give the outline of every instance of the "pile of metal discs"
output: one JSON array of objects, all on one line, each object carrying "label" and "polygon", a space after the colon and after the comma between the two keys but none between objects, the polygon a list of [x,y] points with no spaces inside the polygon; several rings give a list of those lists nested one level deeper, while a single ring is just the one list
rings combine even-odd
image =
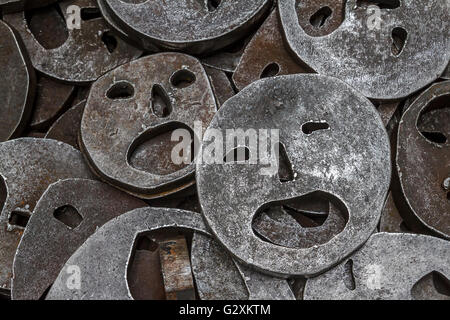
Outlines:
[{"label": "pile of metal discs", "polygon": [[130,0],[0,0],[0,297],[6,299],[166,299],[170,300],[267,299],[421,299],[450,299],[450,71],[450,4],[442,0],[193,0],[168,1]]}]

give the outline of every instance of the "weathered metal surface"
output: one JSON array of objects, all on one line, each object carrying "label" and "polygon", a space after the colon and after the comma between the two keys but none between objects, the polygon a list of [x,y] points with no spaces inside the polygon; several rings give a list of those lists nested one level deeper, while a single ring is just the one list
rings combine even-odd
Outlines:
[{"label": "weathered metal surface", "polygon": [[236,94],[231,83],[226,73],[222,71],[209,67],[205,66],[205,70],[208,76],[214,95],[216,99],[217,108],[221,108],[220,107],[224,102]]},{"label": "weathered metal surface", "polygon": [[35,74],[26,54],[21,47],[20,41],[11,28],[1,20],[0,22],[0,37],[2,40],[0,47],[0,120],[0,142],[5,141],[20,134],[30,115],[35,92]]},{"label": "weathered metal surface", "polygon": [[[81,145],[91,165],[102,179],[128,192],[143,198],[152,198],[164,196],[184,189],[194,184],[194,163],[174,163],[171,156],[173,148],[181,141],[171,141],[171,133],[177,129],[194,130],[194,121],[201,121],[204,126],[208,125],[216,111],[214,96],[205,71],[197,59],[180,53],[163,53],[148,56],[122,66],[107,74],[93,84],[85,109],[81,126]],[[191,141],[195,138],[191,131]]]},{"label": "weathered metal surface", "polygon": [[0,0],[0,12],[6,13],[17,12],[27,9],[31,9],[41,7],[57,2],[59,0]]},{"label": "weathered metal surface", "polygon": [[423,227],[439,236],[450,240],[450,189],[446,183],[450,176],[450,109],[448,105],[450,94],[450,81],[444,81],[433,85],[419,96],[404,113],[399,125],[397,143],[396,166],[396,175],[399,183],[395,197],[400,213],[410,226]]},{"label": "weathered metal surface", "polygon": [[367,6],[368,1],[347,0],[345,8],[345,17],[343,23],[329,35],[318,37],[309,35],[302,27],[295,7],[298,1],[294,0],[279,0],[278,4],[281,20],[287,42],[299,59],[320,74],[337,77],[354,87],[367,97],[379,100],[402,99],[436,80],[444,71],[450,59],[449,13],[446,1],[434,0],[424,2],[420,0],[400,1],[395,9],[382,7],[379,20]]},{"label": "weathered metal surface", "polygon": [[[256,164],[229,162],[222,164],[202,162],[197,164],[197,185],[202,211],[207,223],[216,237],[235,257],[261,271],[279,275],[315,275],[335,265],[365,242],[377,226],[389,185],[391,172],[389,140],[379,115],[370,101],[341,81],[334,78],[306,74],[277,77],[261,80],[247,87],[224,104],[212,121],[209,129],[217,129],[226,137],[226,129],[279,129],[280,142],[284,147],[293,177],[286,179],[263,162],[259,152],[252,157],[258,160]],[[305,249],[284,248],[263,241],[253,233],[251,226],[255,215],[273,204],[283,204],[299,197],[318,193],[343,205],[340,209],[348,213],[348,221],[343,231],[324,244]],[[312,122],[329,128],[312,132],[306,130]],[[235,147],[250,148],[238,141]],[[203,141],[203,149],[208,145],[208,141]]]},{"label": "weathered metal surface", "polygon": [[86,101],[82,101],[67,111],[59,118],[55,121],[46,134],[45,138],[61,141],[70,145],[79,150],[78,140],[82,117]]},{"label": "weathered metal surface", "polygon": [[247,46],[233,76],[233,81],[237,88],[241,90],[251,83],[264,77],[301,73],[306,73],[310,68],[302,66],[292,57],[287,48],[282,37],[282,27],[279,21],[278,10],[274,10],[255,35]]},{"label": "weathered metal surface", "polygon": [[[364,299],[376,300],[381,299],[450,299],[448,281],[450,277],[450,243],[444,240],[424,235],[377,233],[372,236],[361,249],[356,252],[346,261],[318,277],[307,280],[304,295],[304,300],[317,299],[331,299],[335,300]],[[429,277],[431,272],[437,272],[447,279],[447,283],[442,285],[447,286],[446,293],[434,287],[432,283],[421,283],[421,279]]]},{"label": "weathered metal surface", "polygon": [[[87,84],[95,80],[105,73],[140,56],[142,52],[113,35],[99,13],[98,18],[81,20],[80,29],[67,29],[66,21],[70,18],[67,10],[70,5],[77,5],[81,10],[97,8],[96,2],[92,0],[64,0],[57,5],[64,16],[62,18],[54,7],[50,11],[38,12],[30,18],[42,21],[37,26],[37,31],[46,27],[46,24],[53,24],[53,29],[45,29],[45,33],[39,35],[39,40],[35,35],[40,33],[31,31],[24,13],[5,15],[4,20],[13,26],[20,34],[28,51],[34,67],[39,71],[52,78],[72,84]],[[49,44],[55,43],[52,38],[58,33],[61,38],[57,47],[53,45],[48,48]],[[51,18],[44,19],[47,15]]]},{"label": "weathered metal surface", "polygon": [[127,3],[117,0],[102,0],[106,11],[117,26],[119,30],[125,30],[126,34],[135,39],[145,39],[140,43],[145,46],[147,42],[165,49],[178,50],[192,54],[199,54],[208,53],[226,47],[245,35],[265,14],[271,8],[272,0],[238,0],[232,1],[224,0],[219,3],[207,1],[172,1],[160,2],[148,1],[140,3]]},{"label": "weathered metal surface", "polygon": [[33,113],[31,119],[30,127],[36,129],[45,129],[57,118],[70,101],[75,91],[75,87],[65,84],[59,83],[46,77],[40,77],[37,83],[37,87]]},{"label": "weathered metal surface", "polygon": [[192,242],[191,257],[192,267],[199,296],[201,300],[270,300],[294,300],[294,296],[286,280],[276,278],[256,272],[234,261],[224,248],[219,245],[213,238],[202,234],[195,233]]},{"label": "weathered metal surface", "polygon": [[[41,298],[47,289],[52,285],[65,263],[84,241],[100,227],[108,221],[131,210],[147,206],[145,202],[113,188],[106,184],[97,181],[81,179],[70,179],[59,181],[49,186],[36,205],[25,230],[15,256],[13,268],[12,289],[12,299],[19,300],[37,300]],[[78,214],[81,221],[76,220]]]},{"label": "weathered metal surface", "polygon": [[9,289],[14,255],[27,223],[39,199],[49,185],[61,179],[74,178],[91,178],[92,176],[84,162],[81,153],[70,146],[63,143],[48,139],[26,138],[15,139],[0,144],[0,193],[4,203],[0,202],[1,213],[0,218],[0,287]]},{"label": "weathered metal surface", "polygon": [[450,64],[449,64],[441,77],[442,78],[448,80],[450,79]]},{"label": "weathered metal surface", "polygon": [[382,213],[379,230],[380,232],[399,233],[412,233],[412,232],[403,220],[396,206],[390,191],[386,200]]},{"label": "weathered metal surface", "polygon": [[399,109],[400,103],[398,102],[395,102],[391,103],[384,103],[377,106],[377,109],[380,114],[383,124],[387,127],[397,111],[398,107]]},{"label": "weathered metal surface", "polygon": [[[208,234],[207,230],[200,215],[190,212],[176,209],[154,208],[140,208],[122,215],[108,222],[100,228],[73,254],[64,267],[47,295],[47,299],[88,299],[92,300],[105,299],[112,300],[121,299],[126,300],[133,299],[127,280],[127,273],[131,251],[133,250],[136,238],[143,234],[160,229],[173,228],[195,231]],[[80,289],[69,289],[66,285],[67,279],[70,275],[68,268],[74,265],[80,267],[81,281]]]}]

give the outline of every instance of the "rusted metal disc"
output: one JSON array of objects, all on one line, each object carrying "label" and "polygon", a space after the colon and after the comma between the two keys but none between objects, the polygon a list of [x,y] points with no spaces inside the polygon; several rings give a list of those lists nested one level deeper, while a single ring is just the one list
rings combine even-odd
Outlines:
[{"label": "rusted metal disc", "polygon": [[[120,65],[128,62],[140,56],[142,51],[131,46],[113,34],[103,19],[94,0],[64,0],[50,9],[41,10],[32,15],[29,24],[24,13],[5,15],[4,20],[11,24],[20,34],[28,51],[34,67],[39,71],[51,78],[73,84],[87,84],[95,80],[103,74]],[[68,29],[67,25],[70,20],[68,8],[73,5],[78,6],[81,10],[81,17],[80,28]],[[83,14],[84,10],[89,10],[94,15]],[[54,41],[57,35],[59,41]],[[62,17],[59,12],[62,12]]]},{"label": "rusted metal disc", "polygon": [[84,161],[80,152],[68,145],[54,140],[33,138],[21,138],[5,142],[0,144],[0,200],[0,208],[2,209],[0,217],[0,287],[9,289],[14,255],[24,230],[37,202],[49,185],[61,179],[74,178],[93,178]]},{"label": "rusted metal disc", "polygon": [[280,279],[257,272],[234,261],[224,248],[219,245],[213,238],[202,234],[195,233],[193,237],[191,253],[192,269],[194,275],[199,296],[203,300],[294,300],[294,295],[288,283],[285,279]]},{"label": "rusted metal disc", "polygon": [[0,102],[0,137],[0,142],[5,141],[20,134],[30,115],[35,92],[35,74],[33,69],[24,50],[22,50],[20,41],[11,28],[7,24],[0,20],[0,37],[2,40],[0,47]]},{"label": "rusted metal disc", "polygon": [[272,0],[224,0],[219,2],[215,1],[168,1],[164,2],[146,1],[139,1],[101,0],[104,4],[105,9],[120,29],[133,38],[140,39],[163,48],[171,50],[179,50],[193,54],[203,54],[226,47],[244,35],[262,18],[272,5]]},{"label": "rusted metal disc", "polygon": [[405,221],[413,226],[422,227],[440,236],[450,240],[450,109],[448,105],[450,98],[450,81],[444,81],[433,85],[419,96],[403,114],[398,130],[396,164],[396,170],[399,184],[395,199]]},{"label": "rusted metal disc", "polygon": [[[304,295],[304,300],[348,300],[361,299],[365,300],[396,299],[400,300],[423,299],[449,299],[448,290],[448,280],[450,276],[450,243],[444,240],[424,235],[377,233],[372,236],[363,247],[356,252],[346,261],[318,277],[307,279]],[[429,281],[430,276],[443,279],[439,281]]]},{"label": "rusted metal disc", "polygon": [[215,99],[207,76],[200,62],[193,57],[178,53],[163,53],[145,57],[120,67],[102,77],[93,84],[85,109],[81,126],[81,147],[93,168],[102,179],[130,193],[143,198],[153,198],[175,193],[193,185],[195,165],[189,161],[179,164],[172,162],[172,150],[180,141],[171,141],[171,135],[175,129],[185,129],[186,134],[191,132],[190,139],[194,141],[199,133],[193,134],[195,121],[201,121],[204,130],[214,116],[216,109]]},{"label": "rusted metal disc", "polygon": [[313,25],[324,26],[333,19],[334,11],[322,1],[314,1],[309,3],[316,6],[316,12],[311,14],[308,21],[306,16],[298,15],[296,8],[299,0],[280,0],[278,3],[281,20],[287,42],[298,58],[320,74],[337,77],[354,87],[367,97],[379,100],[402,99],[431,83],[443,73],[450,59],[449,12],[446,1],[438,0],[425,1],[419,0],[383,2],[379,7],[369,7],[371,1],[347,0],[344,11],[344,20],[337,29],[325,36],[318,34],[310,35],[304,25],[308,22]]},{"label": "rusted metal disc", "polygon": [[132,197],[101,182],[82,179],[69,179],[59,181],[51,185],[45,192],[37,204],[29,221],[15,256],[14,263],[12,285],[12,299],[38,300],[53,283],[67,260],[85,241],[93,233],[106,222],[122,214],[137,208],[146,207],[146,202]]},{"label": "rusted metal disc", "polygon": [[[239,260],[261,271],[279,275],[315,275],[335,265],[365,242],[377,227],[389,185],[391,172],[389,140],[379,115],[370,101],[341,81],[330,77],[303,74],[270,78],[255,82],[227,101],[218,112],[207,131],[216,130],[228,141],[227,129],[258,130],[279,130],[281,155],[279,162],[288,163],[289,175],[285,176],[279,166],[271,167],[262,161],[270,156],[253,150],[247,138],[234,144],[235,149],[247,148],[249,161],[219,163],[204,161],[197,163],[197,185],[202,211],[207,223],[218,240]],[[252,229],[252,223],[256,215],[274,205],[285,204],[306,195],[319,194],[335,202],[344,213],[348,220],[343,230],[326,243],[303,249],[281,247],[268,242],[257,236]],[[210,150],[211,142],[205,138],[202,145],[203,150]]]}]

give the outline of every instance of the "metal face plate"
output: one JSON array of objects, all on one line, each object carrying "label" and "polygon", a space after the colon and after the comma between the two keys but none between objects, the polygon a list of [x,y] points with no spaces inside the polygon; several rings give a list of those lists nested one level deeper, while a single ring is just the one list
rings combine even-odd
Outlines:
[{"label": "metal face plate", "polygon": [[23,52],[14,31],[6,24],[0,20],[0,36],[2,40],[0,48],[0,102],[0,123],[0,142],[5,141],[19,134],[29,117],[34,97],[35,74],[31,64],[29,64],[26,56]]},{"label": "metal face plate", "polygon": [[194,121],[201,121],[204,127],[209,124],[216,111],[215,99],[207,76],[202,66],[196,58],[179,53],[164,53],[145,57],[120,67],[102,77],[93,84],[85,109],[81,126],[81,145],[93,168],[104,180],[126,191],[143,198],[151,198],[179,191],[193,184],[195,164],[187,164],[175,165],[171,158],[172,148],[180,142],[171,142],[170,135],[176,129],[194,130]]},{"label": "metal face plate", "polygon": [[[84,243],[87,238],[106,222],[122,214],[137,208],[147,207],[145,202],[117,190],[104,183],[96,181],[79,179],[69,179],[56,182],[49,187],[38,202],[28,223],[16,253],[14,261],[12,287],[12,299],[39,300],[48,287],[52,285],[65,263],[76,250]],[[72,224],[74,222],[79,223],[78,225]]]},{"label": "metal face plate", "polygon": [[[73,300],[85,299],[96,300],[128,300],[133,299],[127,281],[127,270],[136,238],[141,234],[164,228],[177,228],[209,234],[199,214],[176,209],[156,208],[140,208],[124,214],[110,221],[97,230],[69,259],[47,295],[47,299],[52,300],[68,299]],[[74,265],[78,266],[82,275],[80,290],[68,288],[66,284],[67,279],[70,275],[68,268]]]},{"label": "metal face plate", "polygon": [[[368,9],[366,1],[349,0],[346,4],[344,22],[330,34],[321,37],[311,36],[301,27],[296,9],[297,0],[279,0],[278,4],[281,20],[287,42],[299,58],[318,73],[339,78],[355,88],[367,97],[380,100],[402,99],[424,87],[440,77],[449,62],[450,56],[449,12],[446,1],[432,0],[425,2],[421,0],[400,1],[398,7],[393,9],[379,9],[380,13],[379,21],[374,18],[373,10]],[[322,9],[318,5],[317,10]]]},{"label": "metal face plate", "polygon": [[[419,225],[439,236],[450,240],[450,110],[448,103],[450,99],[450,81],[444,81],[433,85],[419,96],[404,113],[399,126],[397,143],[396,170],[400,185],[398,206],[405,219],[412,225]],[[435,140],[434,136],[442,140]]]},{"label": "metal face plate", "polygon": [[2,182],[6,193],[5,202],[0,204],[1,211],[0,222],[0,287],[9,289],[12,270],[13,259],[27,221],[31,215],[37,202],[49,185],[61,179],[74,178],[92,178],[90,171],[85,164],[81,153],[67,144],[48,139],[26,138],[15,139],[0,144],[0,190]]},{"label": "metal face plate", "polygon": [[272,5],[272,0],[222,0],[217,7],[211,6],[209,1],[194,1],[190,0],[157,2],[153,1],[147,1],[139,3],[126,2],[118,0],[103,0],[104,6],[113,21],[127,34],[135,38],[143,38],[152,43],[169,50],[179,50],[193,54],[200,54],[210,52],[227,46],[246,34],[250,28],[262,18]]},{"label": "metal face plate", "polygon": [[425,293],[420,290],[423,285],[419,281],[434,271],[439,273],[448,279],[450,278],[450,245],[448,241],[423,235],[377,233],[373,235],[364,246],[352,255],[349,260],[339,265],[318,277],[307,280],[304,295],[305,300],[319,299],[336,300],[368,299],[372,300],[379,299],[394,299],[405,300],[415,299],[450,298],[435,291],[426,290]]},{"label": "metal face plate", "polygon": [[[64,18],[56,17],[51,19],[62,19],[62,24],[56,24],[54,32],[68,33],[66,39],[58,48],[47,49],[38,41],[28,26],[24,12],[4,16],[4,20],[13,26],[20,34],[28,51],[34,67],[39,71],[52,78],[73,84],[86,84],[95,80],[105,73],[118,66],[128,62],[140,56],[142,51],[133,47],[110,33],[110,29],[102,18],[87,20],[81,20],[80,29],[66,30],[59,30],[66,28],[66,22],[69,18],[67,11],[69,6],[76,5],[82,9],[97,8],[96,2],[92,0],[66,0],[58,4]],[[114,45],[108,47],[105,39],[109,39]],[[53,34],[47,33],[43,37],[51,38]],[[46,23],[54,23],[54,20],[47,20]]]},{"label": "metal face plate", "polygon": [[[293,172],[293,180],[282,182],[277,172],[261,174],[269,166],[262,163],[258,153],[256,164],[229,162],[222,164],[209,164],[204,161],[197,164],[197,185],[202,211],[209,226],[222,244],[238,259],[262,271],[277,275],[314,275],[335,265],[365,242],[376,228],[389,186],[391,173],[389,140],[379,115],[370,101],[341,81],[334,78],[307,74],[276,77],[262,80],[252,84],[224,104],[212,121],[209,129],[217,129],[225,138],[227,129],[241,129],[245,132],[249,129],[279,129],[280,143],[283,144]],[[270,205],[281,203],[316,192],[334,199],[343,206],[349,217],[345,229],[325,244],[303,249],[285,248],[263,241],[253,233],[252,224],[255,215]],[[308,132],[307,127],[312,123],[326,124],[328,129]],[[235,148],[250,148],[239,140]],[[209,141],[203,140],[203,150],[209,146]]]},{"label": "metal face plate", "polygon": [[191,256],[192,268],[194,275],[199,296],[203,300],[272,300],[276,299],[285,300],[294,300],[293,293],[285,279],[279,279],[256,272],[234,261],[224,248],[207,235],[195,233],[192,242]]}]

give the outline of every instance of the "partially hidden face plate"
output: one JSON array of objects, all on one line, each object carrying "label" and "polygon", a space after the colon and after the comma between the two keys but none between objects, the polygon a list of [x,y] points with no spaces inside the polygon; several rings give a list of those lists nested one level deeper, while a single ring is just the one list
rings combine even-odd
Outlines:
[{"label": "partially hidden face plate", "polygon": [[[197,185],[202,211],[208,224],[219,241],[239,260],[259,270],[278,275],[315,275],[335,265],[365,242],[376,228],[389,186],[391,170],[389,141],[379,115],[370,101],[341,81],[334,78],[316,75],[290,75],[261,80],[252,84],[227,101],[217,113],[206,133],[203,142],[203,161],[197,163]],[[346,222],[344,229],[325,243],[302,249],[278,246],[263,240],[253,232],[252,223],[257,215],[270,207],[288,203],[305,196],[316,194],[331,200],[344,214]],[[220,161],[227,155],[243,152],[247,153],[245,161]],[[266,162],[277,157],[271,145],[279,148],[279,160]],[[237,128],[242,130],[239,135],[248,137],[236,141],[235,136]],[[258,148],[253,144],[256,136]],[[225,141],[231,141],[227,149]],[[279,141],[275,138],[278,131]],[[218,136],[219,140],[211,138]]]}]

